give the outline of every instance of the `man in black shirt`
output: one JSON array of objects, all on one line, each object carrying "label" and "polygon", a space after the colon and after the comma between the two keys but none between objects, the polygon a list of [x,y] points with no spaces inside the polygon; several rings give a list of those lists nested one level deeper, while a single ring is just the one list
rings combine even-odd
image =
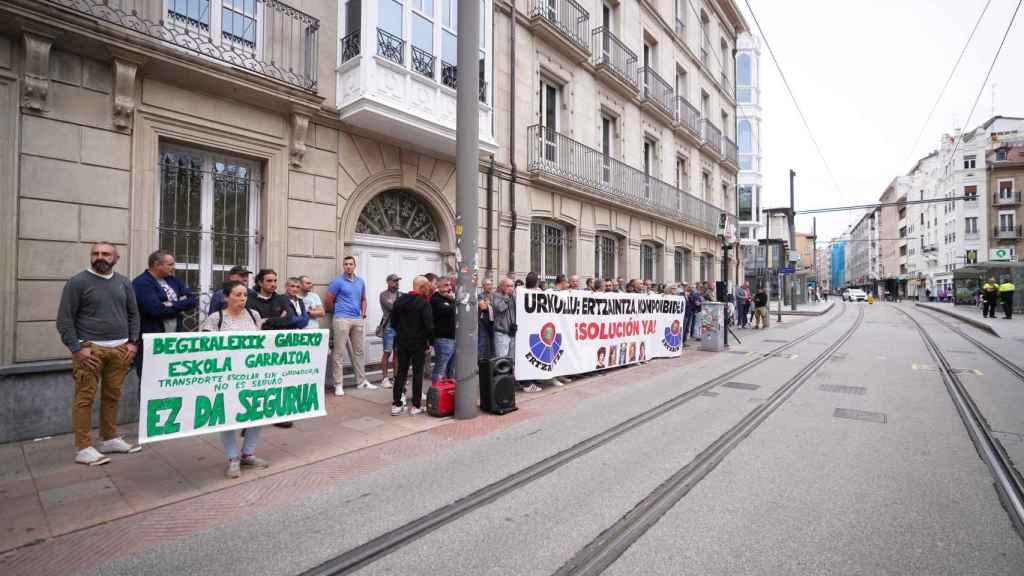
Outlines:
[{"label": "man in black shirt", "polygon": [[432,384],[443,378],[451,378],[453,374],[455,351],[455,324],[456,310],[454,296],[451,290],[451,283],[449,278],[443,277],[438,279],[436,293],[431,297],[430,302],[433,314],[434,330],[434,364],[432,374]]},{"label": "man in black shirt", "polygon": [[281,330],[294,328],[295,318],[294,310],[287,296],[276,293],[277,283],[277,273],[271,269],[261,269],[256,276],[256,292],[249,295],[246,307],[257,311],[264,320],[262,327],[265,330]]},{"label": "man in black shirt", "polygon": [[417,276],[413,281],[413,290],[400,296],[395,302],[390,318],[391,326],[396,330],[396,347],[398,358],[398,367],[393,394],[393,405],[390,412],[394,416],[400,415],[405,409],[404,392],[406,379],[411,365],[413,378],[412,389],[412,398],[413,408],[409,411],[413,416],[422,412],[421,403],[423,372],[426,351],[429,347],[434,336],[434,317],[430,302],[432,286],[429,280],[422,276]]},{"label": "man in black shirt", "polygon": [[759,288],[754,298],[755,314],[755,329],[764,328],[768,328],[769,316],[767,307],[768,303],[768,297],[763,287]]}]

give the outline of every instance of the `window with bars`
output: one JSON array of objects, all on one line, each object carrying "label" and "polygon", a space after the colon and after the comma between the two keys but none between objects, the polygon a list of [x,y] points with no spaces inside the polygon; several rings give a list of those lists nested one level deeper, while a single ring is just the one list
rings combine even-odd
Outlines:
[{"label": "window with bars", "polygon": [[618,241],[615,237],[603,234],[598,234],[595,238],[595,267],[594,276],[597,278],[603,278],[608,279],[616,277],[617,273]]},{"label": "window with bars", "polygon": [[255,51],[257,46],[258,17],[259,19],[257,0],[165,0],[167,22],[190,33],[205,36],[213,36],[210,31],[216,31],[220,38],[230,42],[237,48],[243,48],[249,51]]},{"label": "window with bars", "polygon": [[649,242],[643,242],[641,245],[641,276],[643,280],[649,280],[653,282],[659,281],[658,274],[658,264],[659,248],[656,244]]},{"label": "window with bars", "polygon": [[[259,165],[255,162],[204,151],[167,145],[161,147],[159,169],[160,176],[156,218],[158,247],[171,253],[176,259],[179,278],[201,296],[207,296],[219,288],[231,266],[241,265],[253,270],[257,268],[259,199],[262,188]],[[196,318],[189,321],[191,327],[200,319]],[[205,313],[207,307],[203,304],[199,313]]]},{"label": "window with bars", "polygon": [[568,244],[568,236],[566,228],[560,225],[551,223],[536,222],[531,225],[531,270],[536,273],[540,278],[552,280],[559,274],[566,274],[566,256]]}]

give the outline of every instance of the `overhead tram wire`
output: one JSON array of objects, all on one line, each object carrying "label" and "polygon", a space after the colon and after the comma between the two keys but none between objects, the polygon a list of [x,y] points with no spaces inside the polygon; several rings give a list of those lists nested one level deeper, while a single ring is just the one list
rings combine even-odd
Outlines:
[{"label": "overhead tram wire", "polygon": [[971,32],[964,45],[936,99],[923,124],[904,162],[905,163],[909,162],[914,153],[927,127],[946,91],[953,77],[985,14],[992,0],[987,0]]},{"label": "overhead tram wire", "polygon": [[944,203],[956,201],[978,200],[978,196],[954,196],[930,199],[909,200],[893,202],[867,204],[837,207],[807,209],[803,210],[796,210],[795,213],[799,215],[860,210],[869,210],[877,208],[906,206],[910,205],[925,204]]},{"label": "overhead tram wire", "polygon": [[827,161],[804,113],[798,102],[769,41],[760,24],[749,0],[744,1],[766,46],[778,72],[814,146],[837,192],[843,197],[845,196],[830,166]]},{"label": "overhead tram wire", "polygon": [[[1012,16],[1007,26],[1001,41],[994,56],[972,106],[971,110],[963,126],[968,127],[978,104],[1000,55],[1003,48],[1024,0],[1018,0],[1018,2]],[[963,137],[963,132],[955,139],[954,146],[949,157],[954,158],[960,143]]]}]

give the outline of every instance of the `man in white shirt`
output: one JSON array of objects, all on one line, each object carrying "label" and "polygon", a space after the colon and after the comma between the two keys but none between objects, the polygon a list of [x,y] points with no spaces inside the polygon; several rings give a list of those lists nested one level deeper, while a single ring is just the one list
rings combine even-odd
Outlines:
[{"label": "man in white shirt", "polygon": [[309,321],[305,327],[307,329],[320,329],[319,319],[325,316],[325,312],[322,301],[319,295],[313,291],[313,282],[309,276],[304,275],[300,276],[301,282],[301,286],[302,298],[309,314]]}]

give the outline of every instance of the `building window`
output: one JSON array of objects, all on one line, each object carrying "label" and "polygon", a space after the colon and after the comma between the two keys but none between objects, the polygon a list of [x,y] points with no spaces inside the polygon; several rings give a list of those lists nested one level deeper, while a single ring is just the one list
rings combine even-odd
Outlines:
[{"label": "building window", "polygon": [[[257,269],[259,199],[262,188],[260,165],[250,161],[210,152],[163,145],[160,151],[160,184],[156,214],[158,247],[173,254],[176,259],[179,276],[194,291],[205,296],[219,288],[228,269],[240,264],[252,270]],[[197,326],[191,322],[199,319],[190,319],[190,329]]]},{"label": "building window", "polygon": [[216,42],[218,33],[220,39],[229,42],[233,48],[255,53],[258,41],[258,11],[257,0],[165,0],[167,15],[167,23]]},{"label": "building window", "polygon": [[643,280],[649,280],[656,283],[659,279],[658,274],[659,246],[650,242],[643,242],[641,245],[641,276]]},{"label": "building window", "polygon": [[965,201],[969,202],[973,202],[977,200],[977,196],[978,194],[976,185],[969,185],[963,187],[963,196],[967,197]]},{"label": "building window", "polygon": [[710,254],[703,254],[700,258],[700,281],[705,282],[709,282],[713,281],[714,255]]},{"label": "building window", "polygon": [[601,124],[601,140],[602,162],[602,181],[607,184],[611,182],[612,170],[612,160],[615,156],[615,147],[616,119],[608,115],[602,115]]},{"label": "building window", "polygon": [[1009,232],[1014,230],[1015,226],[1015,214],[1012,212],[1001,212],[999,215],[999,230],[1002,232]]},{"label": "building window", "polygon": [[689,190],[688,159],[683,156],[679,156],[676,158],[675,183],[677,189],[685,191]]},{"label": "building window", "polygon": [[976,155],[965,155],[963,158],[963,169],[976,169]]},{"label": "building window", "polygon": [[686,70],[680,67],[677,69],[675,81],[675,94],[680,97],[686,98],[688,91],[688,78]]},{"label": "building window", "polygon": [[531,269],[544,279],[553,279],[559,274],[565,274],[567,239],[567,232],[565,228],[559,225],[551,223],[532,223],[531,228]]},{"label": "building window", "polygon": [[995,152],[995,160],[998,161],[1005,161],[1006,159],[1006,149],[997,149]]},{"label": "building window", "polygon": [[656,157],[657,142],[651,138],[645,136],[643,144],[643,165],[644,173],[647,178],[645,178],[643,193],[645,199],[651,198],[651,178],[657,178],[657,155]]},{"label": "building window", "polygon": [[966,217],[965,220],[965,233],[969,235],[978,233],[978,217]]},{"label": "building window", "polygon": [[746,104],[753,103],[752,58],[748,53],[741,53],[737,58],[736,65],[737,101],[742,104]]},{"label": "building window", "polygon": [[540,123],[542,127],[544,155],[545,160],[552,162],[557,161],[558,145],[559,116],[558,112],[561,99],[561,88],[543,79],[540,86]]},{"label": "building window", "polygon": [[604,234],[599,234],[595,236],[595,268],[594,277],[599,278],[610,279],[616,277],[617,273],[618,240],[612,236]]},{"label": "building window", "polygon": [[752,186],[747,185],[745,186],[739,186],[737,190],[737,200],[738,204],[737,211],[739,221],[753,221],[753,193]]},{"label": "building window", "polygon": [[998,183],[998,194],[1000,200],[1011,200],[1013,197],[1013,190],[1014,180],[1000,180]]},{"label": "building window", "polygon": [[750,170],[754,169],[753,162],[753,148],[752,125],[749,119],[743,118],[737,124],[737,139],[739,158],[739,166],[741,170]]},{"label": "building window", "polygon": [[687,20],[687,0],[674,0],[675,10],[676,24],[675,28],[676,34],[681,36],[685,34],[685,24]]},{"label": "building window", "polygon": [[701,197],[705,202],[710,201],[711,189],[711,177],[709,173],[705,171],[702,171],[701,190]]},{"label": "building window", "polygon": [[700,36],[699,40],[701,48],[700,49],[700,54],[701,62],[706,68],[710,68],[710,35],[709,33],[710,21],[706,12],[702,9],[700,13]]}]

